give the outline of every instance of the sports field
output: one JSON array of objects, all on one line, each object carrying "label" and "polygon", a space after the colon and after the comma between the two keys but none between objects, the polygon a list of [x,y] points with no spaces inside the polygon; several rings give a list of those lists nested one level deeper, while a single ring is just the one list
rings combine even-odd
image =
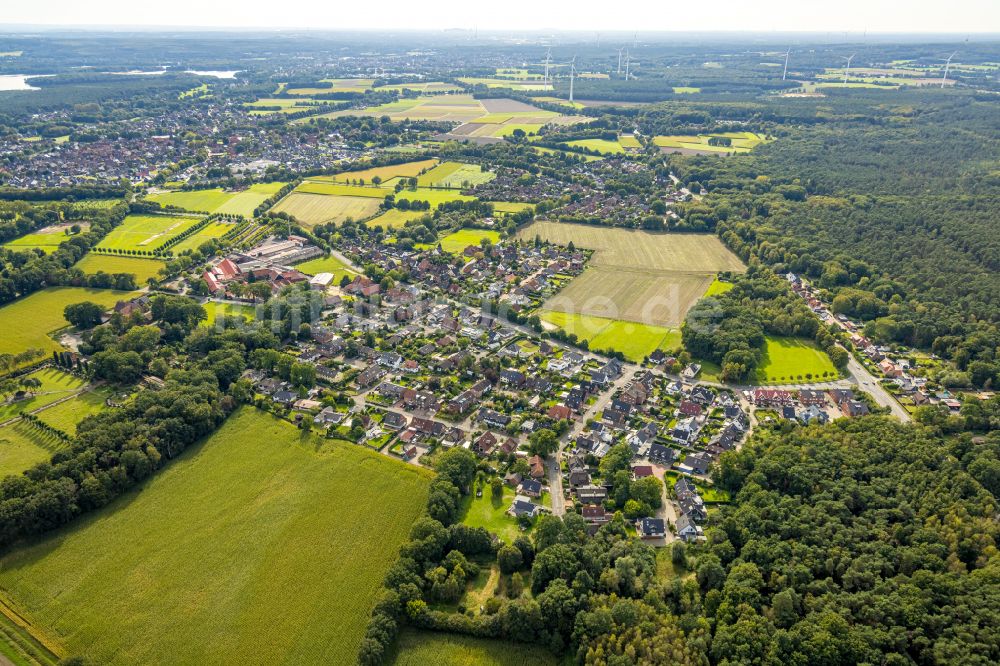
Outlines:
[{"label": "sports field", "polygon": [[[73,225],[67,224],[50,225],[33,233],[26,234],[17,238],[12,239],[3,244],[5,248],[17,251],[38,249],[47,254],[54,251],[60,244],[73,237],[65,232]],[[89,229],[89,222],[78,222],[82,230]]]},{"label": "sports field", "polygon": [[285,212],[293,216],[302,224],[308,228],[330,222],[342,222],[348,218],[356,220],[365,219],[378,211],[381,203],[381,198],[312,194],[293,192],[284,198],[271,209],[275,212]]},{"label": "sports field", "polygon": [[497,243],[500,238],[499,233],[494,231],[471,229],[464,229],[448,235],[440,239],[440,244],[443,250],[450,253],[458,253],[463,251],[467,246],[472,245],[479,246],[481,239],[485,238],[490,240],[493,243]]},{"label": "sports field", "polygon": [[353,663],[382,579],[426,500],[430,474],[358,447],[303,434],[288,423],[244,407],[206,441],[189,449],[137,490],[37,542],[10,552],[0,562],[0,588],[9,605],[69,652],[99,664],[170,663],[266,664]]},{"label": "sports field", "polygon": [[226,191],[220,188],[200,190],[168,192],[150,195],[148,199],[164,205],[172,205],[192,211],[212,213],[235,214],[250,217],[255,209],[268,198],[279,191],[287,183],[276,182],[255,184],[242,191]]},{"label": "sports field", "polygon": [[314,275],[326,272],[335,274],[335,281],[338,285],[340,280],[345,274],[353,278],[357,273],[349,268],[341,261],[336,257],[332,255],[324,257],[317,258],[295,265],[296,269],[308,275]]},{"label": "sports field", "polygon": [[471,187],[488,182],[495,178],[495,174],[475,164],[466,164],[455,162],[444,162],[434,167],[418,178],[418,185],[422,187],[431,187],[458,188]]},{"label": "sports field", "polygon": [[120,300],[128,299],[133,292],[73,287],[53,287],[37,291],[30,295],[0,307],[0,347],[0,353],[16,353],[31,348],[41,349],[50,355],[53,350],[63,349],[47,334],[70,325],[64,318],[63,312],[66,305],[87,301],[94,302],[109,308]]},{"label": "sports field", "polygon": [[135,250],[154,251],[171,238],[180,234],[198,223],[202,217],[182,215],[128,215],[122,223],[107,234],[97,247],[101,249]]},{"label": "sports field", "polygon": [[[765,142],[765,138],[753,132],[723,132],[710,134],[657,136],[653,137],[653,143],[666,152],[685,152],[695,154],[719,154],[748,152],[761,143]],[[710,145],[709,140],[713,138],[727,138],[731,140],[731,145],[727,146]]]},{"label": "sports field", "polygon": [[520,229],[518,238],[531,241],[537,234],[544,240],[566,246],[572,241],[576,247],[594,249],[588,268],[544,304],[545,309],[623,320],[667,328],[678,328],[691,306],[704,295],[720,270],[742,272],[745,268],[738,258],[723,245],[716,236],[708,234],[673,234],[549,222],[537,222]]},{"label": "sports field", "polygon": [[135,275],[137,283],[144,283],[151,277],[159,277],[158,273],[161,268],[165,266],[165,262],[155,259],[89,253],[73,266],[88,274],[94,274],[101,272],[112,274],[121,273],[130,273]]},{"label": "sports field", "polygon": [[640,362],[649,354],[657,349],[672,350],[681,345],[681,335],[678,329],[581,314],[572,314],[560,311],[540,311],[538,314],[543,321],[576,335],[578,339],[587,340],[590,348],[596,350],[612,350],[619,351],[632,361]]},{"label": "sports field", "polygon": [[504,641],[481,639],[449,634],[403,629],[397,640],[395,657],[390,663],[394,666],[484,666],[555,666],[559,661],[549,652],[538,646],[510,643]]},{"label": "sports field", "polygon": [[828,355],[821,350],[811,341],[801,339],[766,336],[764,353],[758,368],[757,379],[758,383],[793,383],[801,381],[834,379],[840,376]]}]

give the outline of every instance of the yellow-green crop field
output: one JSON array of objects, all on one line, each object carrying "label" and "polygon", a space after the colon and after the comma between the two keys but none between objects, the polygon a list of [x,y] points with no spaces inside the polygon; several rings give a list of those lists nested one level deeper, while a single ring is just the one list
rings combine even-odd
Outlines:
[{"label": "yellow-green crop field", "polygon": [[[753,132],[724,132],[711,134],[658,136],[653,137],[653,144],[669,152],[674,149],[679,152],[702,153],[718,153],[722,154],[748,152],[767,140],[763,137]],[[708,141],[712,138],[727,138],[731,140],[731,145],[727,146],[711,145]]]},{"label": "yellow-green crop field", "polygon": [[275,212],[285,212],[293,216],[302,224],[308,228],[330,222],[340,223],[349,218],[356,220],[366,219],[378,211],[381,204],[381,198],[350,196],[340,196],[304,193],[296,191],[285,197],[271,209]]},{"label": "yellow-green crop field", "polygon": [[367,221],[367,225],[372,226],[379,225],[386,229],[391,229],[402,228],[409,221],[418,219],[425,215],[429,214],[429,211],[424,211],[402,210],[393,208]]},{"label": "yellow-green crop field", "polygon": [[566,145],[575,148],[585,149],[611,155],[617,154],[621,154],[625,152],[623,145],[617,141],[613,141],[601,139],[585,139],[566,142]]},{"label": "yellow-green crop field", "polygon": [[166,263],[157,259],[111,255],[88,253],[73,266],[88,274],[94,274],[101,272],[110,274],[129,273],[135,275],[137,283],[143,283],[151,277],[158,277],[160,268],[165,267]]},{"label": "yellow-green crop field", "polygon": [[361,180],[370,184],[373,178],[378,177],[384,181],[398,177],[404,177],[408,178],[418,176],[424,171],[433,167],[438,164],[438,159],[421,160],[392,165],[345,172],[329,176],[320,176],[312,177],[308,180],[321,182],[325,181],[342,182]]},{"label": "yellow-green crop field", "polygon": [[242,215],[249,218],[258,206],[281,189],[287,183],[279,182],[254,184],[242,191],[226,191],[221,188],[198,190],[169,192],[150,195],[148,199],[164,205],[176,206],[190,211]]},{"label": "yellow-green crop field", "polygon": [[7,552],[0,562],[0,588],[7,604],[65,652],[99,664],[171,663],[286,664],[354,662],[379,587],[416,517],[423,511],[431,474],[358,447],[305,433],[273,417],[244,406],[207,440],[188,449],[139,489],[41,539]]},{"label": "yellow-green crop field", "polygon": [[182,233],[198,223],[203,218],[194,216],[180,215],[128,215],[121,224],[111,230],[98,245],[98,249],[134,250],[153,251],[170,239]]},{"label": "yellow-green crop field", "polygon": [[85,301],[90,301],[109,308],[118,301],[130,298],[133,292],[73,287],[52,287],[37,291],[27,296],[0,307],[0,348],[0,353],[18,353],[33,347],[49,353],[63,348],[47,335],[69,325],[63,314],[64,308],[68,305]]},{"label": "yellow-green crop field", "polygon": [[496,177],[494,173],[484,169],[479,165],[454,162],[443,162],[418,177],[418,186],[425,187],[433,187],[456,188],[471,187],[488,182]]}]

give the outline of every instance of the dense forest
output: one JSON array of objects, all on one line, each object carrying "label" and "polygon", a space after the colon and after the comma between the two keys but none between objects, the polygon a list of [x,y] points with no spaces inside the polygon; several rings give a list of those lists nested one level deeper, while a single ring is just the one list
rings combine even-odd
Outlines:
[{"label": "dense forest", "polygon": [[822,113],[812,104],[784,102],[761,108],[759,113],[778,120],[777,139],[748,154],[726,158],[670,156],[671,166],[685,182],[702,184],[711,192],[698,207],[708,209],[722,239],[748,262],[762,261],[778,272],[791,271],[802,274],[830,292],[831,299],[844,291],[850,298],[840,299],[840,311],[868,322],[865,333],[878,342],[899,342],[927,349],[956,362],[960,371],[954,379],[956,385],[995,386],[1000,372],[1000,269],[1000,244],[996,231],[996,211],[1000,205],[1000,180],[995,169],[1000,157],[1000,124],[994,102],[967,93],[960,97],[925,97],[917,107],[905,96],[895,106],[859,94],[842,99],[833,94],[825,103],[832,110]]},{"label": "dense forest", "polygon": [[[503,546],[481,529],[455,523],[460,495],[471,491],[478,461],[469,451],[453,450],[441,457],[428,504],[429,515],[416,523],[396,565],[389,572],[359,656],[363,664],[382,664],[401,625],[539,644],[588,664],[987,664],[1000,661],[1000,562],[997,494],[1000,490],[1000,437],[995,433],[975,444],[969,435],[946,436],[936,427],[908,425],[875,416],[780,432],[760,432],[746,448],[724,454],[715,481],[734,493],[734,501],[709,523],[707,543],[686,548],[679,542],[670,551],[675,575],[661,576],[654,549],[629,537],[620,513],[591,539],[579,514],[541,518],[532,534]],[[438,604],[453,603],[484,561],[495,559],[503,574],[506,596],[489,598],[481,611],[446,612]],[[521,593],[530,577],[531,598]]]}]

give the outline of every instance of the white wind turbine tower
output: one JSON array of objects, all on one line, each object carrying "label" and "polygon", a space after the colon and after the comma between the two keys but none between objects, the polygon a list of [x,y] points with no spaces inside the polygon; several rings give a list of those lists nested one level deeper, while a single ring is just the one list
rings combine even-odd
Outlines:
[{"label": "white wind turbine tower", "polygon": [[545,86],[549,85],[550,60],[551,58],[551,48],[549,48],[546,53],[544,77],[543,82]]},{"label": "white wind turbine tower", "polygon": [[570,74],[569,103],[573,103],[574,99],[573,97],[574,93],[574,81],[576,72],[575,63],[576,56],[574,56],[570,64],[571,67]]},{"label": "white wind turbine tower", "polygon": [[631,57],[629,52],[626,49],[625,57],[626,63],[625,80],[627,81],[631,78],[630,69]]},{"label": "white wind turbine tower", "polygon": [[618,49],[618,63],[617,74],[621,76],[622,70],[622,54],[625,49],[623,47]]},{"label": "white wind turbine tower", "polygon": [[943,88],[946,86],[947,78],[950,67],[950,63],[955,55],[957,54],[957,51],[949,55],[947,59],[943,77],[942,79],[941,88]]},{"label": "white wind turbine tower", "polygon": [[849,72],[851,63],[856,54],[852,54],[851,56],[847,57],[841,57],[842,60],[843,58],[846,62],[844,74],[843,84],[846,85],[848,80]]},{"label": "white wind turbine tower", "polygon": [[782,80],[786,80],[790,50],[790,49],[786,50],[784,66]]}]

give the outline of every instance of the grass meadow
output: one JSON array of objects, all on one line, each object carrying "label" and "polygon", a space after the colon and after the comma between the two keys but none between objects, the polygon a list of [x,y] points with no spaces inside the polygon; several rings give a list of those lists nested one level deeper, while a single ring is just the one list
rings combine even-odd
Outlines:
[{"label": "grass meadow", "polygon": [[70,304],[89,301],[108,307],[131,296],[131,292],[73,287],[52,287],[37,291],[30,295],[0,307],[0,330],[3,334],[0,338],[0,353],[16,353],[31,348],[41,349],[47,353],[63,349],[48,334],[69,325],[63,314],[64,308]]},{"label": "grass meadow", "polygon": [[44,431],[25,420],[0,427],[0,479],[9,475],[18,475],[36,465],[43,462],[48,462],[55,453],[66,447],[66,443],[54,434]]},{"label": "grass meadow", "polygon": [[718,295],[728,292],[734,287],[734,284],[730,282],[724,282],[715,277],[702,297],[706,297]]},{"label": "grass meadow", "polygon": [[207,315],[206,319],[200,322],[199,326],[206,327],[214,325],[219,316],[233,317],[240,316],[249,321],[255,318],[256,312],[255,306],[230,303],[224,303],[210,300],[202,304],[205,310]]},{"label": "grass meadow", "polygon": [[344,172],[330,176],[317,176],[310,179],[317,181],[348,182],[352,180],[363,180],[368,183],[375,177],[379,177],[384,181],[397,177],[417,177],[423,171],[431,168],[438,164],[438,159],[427,159],[417,161],[353,171]]},{"label": "grass meadow", "polygon": [[165,262],[155,259],[89,253],[73,266],[88,274],[94,274],[101,272],[112,274],[121,273],[130,273],[135,275],[137,283],[144,283],[148,278],[159,278],[159,270],[166,266]]},{"label": "grass meadow", "polygon": [[188,449],[142,487],[42,539],[7,553],[0,562],[0,587],[7,603],[68,652],[100,664],[167,663],[267,664],[353,663],[381,580],[426,501],[430,473],[352,445],[328,442],[245,406],[207,440]]},{"label": "grass meadow", "polygon": [[542,311],[538,314],[543,321],[574,334],[580,339],[587,340],[589,348],[597,350],[613,350],[621,352],[630,360],[640,362],[649,354],[657,349],[671,350],[681,346],[681,335],[678,329],[594,316],[556,311]]},{"label": "grass meadow", "polygon": [[475,164],[466,164],[455,162],[443,162],[418,177],[418,186],[427,187],[462,188],[467,186],[471,187],[485,183],[495,178],[495,174]]},{"label": "grass meadow", "polygon": [[226,222],[218,222],[214,221],[208,223],[203,227],[197,231],[170,248],[175,255],[188,250],[195,250],[207,241],[220,238],[236,227],[236,223]]},{"label": "grass meadow", "polygon": [[534,666],[555,666],[559,661],[550,653],[541,647],[496,640],[482,639],[442,633],[423,632],[405,628],[398,637],[394,659],[390,663],[394,666],[424,666],[431,664],[438,666],[523,666],[527,664]]},{"label": "grass meadow", "polygon": [[172,205],[192,211],[212,213],[235,214],[250,217],[255,209],[268,198],[279,191],[287,183],[275,182],[255,184],[244,190],[236,192],[231,192],[218,188],[199,190],[169,192],[150,195],[148,199],[164,205]]},{"label": "grass meadow", "polygon": [[612,155],[625,153],[625,149],[622,144],[617,141],[613,141],[601,139],[584,139],[566,142],[566,145],[575,148],[580,148],[595,151],[604,154]]},{"label": "grass meadow", "polygon": [[799,381],[834,379],[838,378],[839,374],[828,356],[811,341],[801,339],[766,336],[764,355],[758,367],[758,383],[795,383]]},{"label": "grass meadow", "polygon": [[[41,381],[41,386],[27,399],[5,404],[0,404],[0,423],[14,417],[23,411],[30,412],[77,393],[86,385],[86,381],[72,374],[50,367],[30,373],[28,377]],[[0,399],[6,399],[3,395]]]},{"label": "grass meadow", "polygon": [[430,214],[430,211],[424,211],[402,210],[393,208],[371,219],[366,223],[370,226],[381,226],[386,229],[391,229],[402,228],[408,221],[419,219],[425,215]]},{"label": "grass meadow", "polygon": [[450,253],[461,253],[468,245],[474,245],[478,246],[483,238],[489,239],[493,243],[497,243],[500,238],[500,234],[494,231],[474,229],[462,229],[446,236],[440,239],[440,244],[443,250]]},{"label": "grass meadow", "polygon": [[73,398],[47,408],[39,412],[38,416],[40,420],[71,435],[75,435],[77,426],[84,418],[102,411],[106,408],[105,400],[114,393],[109,387],[100,387],[95,389],[89,389],[80,393]]},{"label": "grass meadow", "polygon": [[478,498],[471,494],[462,498],[460,508],[460,521],[472,527],[482,527],[504,539],[507,543],[511,543],[522,533],[515,519],[505,514],[516,496],[514,490],[505,484],[502,500],[494,500],[488,486],[484,488],[483,496]]},{"label": "grass meadow", "polygon": [[[748,152],[765,141],[764,137],[752,132],[724,132],[709,134],[657,136],[653,137],[653,144],[668,151],[675,149],[682,151],[723,154]],[[727,138],[732,142],[730,146],[720,146],[710,145],[709,140],[714,137]]]}]

